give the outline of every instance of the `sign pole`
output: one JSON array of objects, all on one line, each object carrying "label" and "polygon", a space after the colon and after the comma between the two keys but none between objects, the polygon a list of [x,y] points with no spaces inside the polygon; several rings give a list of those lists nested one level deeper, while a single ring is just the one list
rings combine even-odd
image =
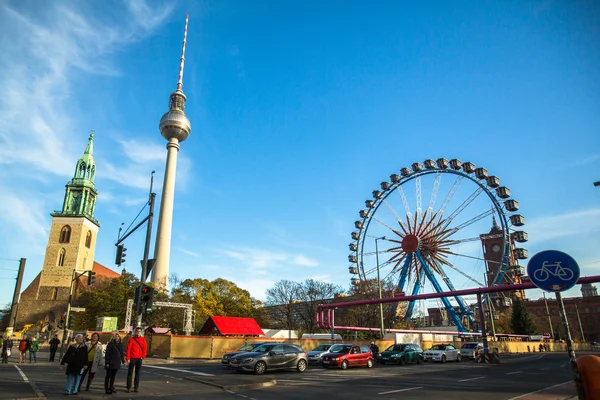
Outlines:
[{"label": "sign pole", "polygon": [[577,366],[576,360],[576,356],[574,351],[573,346],[568,320],[565,310],[561,292],[557,291],[555,294],[557,302],[559,308],[559,312],[565,332],[565,336],[570,364],[576,386],[579,399],[584,399],[586,398],[581,379]]}]

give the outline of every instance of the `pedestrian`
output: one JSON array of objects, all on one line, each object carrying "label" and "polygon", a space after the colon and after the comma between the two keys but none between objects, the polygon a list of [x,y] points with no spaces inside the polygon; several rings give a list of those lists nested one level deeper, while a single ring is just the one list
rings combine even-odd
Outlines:
[{"label": "pedestrian", "polygon": [[60,341],[58,338],[58,335],[55,334],[53,338],[49,341],[50,349],[50,356],[49,361],[54,363],[55,359],[55,355],[57,351]]},{"label": "pedestrian", "polygon": [[38,339],[34,337],[31,341],[29,345],[29,363],[32,363],[32,358],[34,364],[37,363],[37,351],[39,351],[39,344],[37,340]]},{"label": "pedestrian", "polygon": [[135,371],[133,382],[134,392],[138,392],[140,375],[142,363],[142,361],[146,356],[147,347],[146,342],[143,336],[141,336],[142,327],[137,327],[134,332],[133,336],[129,340],[127,344],[126,357],[125,355],[126,361],[129,365],[127,379],[127,392],[130,392],[132,377]]},{"label": "pedestrian", "polygon": [[75,336],[75,342],[69,346],[60,363],[60,370],[63,371],[63,365],[67,363],[66,374],[66,395],[76,395],[78,392],[79,385],[82,374],[87,367],[87,348],[83,341],[83,335],[79,334]]},{"label": "pedestrian", "polygon": [[379,352],[379,348],[378,347],[373,340],[370,345],[370,348],[372,352],[374,357],[376,357],[377,356]]},{"label": "pedestrian", "polygon": [[543,352],[544,351],[544,347],[542,343],[540,343],[539,346],[539,352]]},{"label": "pedestrian", "polygon": [[19,347],[20,357],[19,363],[24,363],[26,359],[28,346],[29,346],[29,342],[25,336],[23,336],[19,343]]},{"label": "pedestrian", "polygon": [[90,341],[86,343],[87,351],[87,367],[84,371],[80,380],[79,387],[79,391],[87,374],[88,377],[85,391],[90,391],[90,386],[96,373],[100,367],[104,366],[104,359],[103,348],[102,344],[99,340],[99,333],[93,333]]},{"label": "pedestrian", "polygon": [[122,364],[125,364],[125,351],[124,351],[121,338],[118,332],[113,337],[113,339],[107,344],[105,354],[105,366],[106,370],[105,385],[105,390],[106,394],[116,393],[114,386],[115,377]]},{"label": "pedestrian", "polygon": [[7,363],[10,356],[12,352],[13,342],[11,337],[10,336],[6,336],[2,344],[2,363]]}]

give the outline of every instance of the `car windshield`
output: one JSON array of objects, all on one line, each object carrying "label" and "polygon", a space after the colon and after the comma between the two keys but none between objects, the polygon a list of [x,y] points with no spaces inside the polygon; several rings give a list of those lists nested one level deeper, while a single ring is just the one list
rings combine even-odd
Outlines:
[{"label": "car windshield", "polygon": [[468,343],[464,344],[461,348],[464,349],[472,349],[476,347],[477,345],[477,343]]},{"label": "car windshield", "polygon": [[436,345],[432,347],[431,348],[430,350],[446,350],[446,345]]},{"label": "car windshield", "polygon": [[252,350],[254,351],[252,352],[265,353],[266,353],[272,350],[273,347],[275,347],[275,344],[268,344],[266,345],[261,345]]},{"label": "car windshield", "polygon": [[394,351],[398,352],[400,351],[404,351],[406,347],[406,345],[392,345],[385,350],[388,351]]},{"label": "car windshield", "polygon": [[251,343],[253,344],[248,344],[240,348],[239,351],[250,351],[259,346],[259,344]]},{"label": "car windshield", "polygon": [[327,345],[323,344],[325,345],[320,345],[314,348],[313,351],[327,351],[331,346],[332,345]]},{"label": "car windshield", "polygon": [[341,353],[345,354],[349,352],[352,346],[350,345],[335,345],[331,347],[330,352],[333,353]]}]

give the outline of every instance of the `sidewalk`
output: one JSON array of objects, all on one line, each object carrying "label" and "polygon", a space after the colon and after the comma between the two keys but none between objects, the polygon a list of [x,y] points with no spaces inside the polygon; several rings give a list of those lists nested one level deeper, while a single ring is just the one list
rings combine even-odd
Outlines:
[{"label": "sidewalk", "polygon": [[578,399],[577,391],[575,383],[573,381],[569,381],[545,388],[541,390],[533,392],[523,395],[509,399],[510,400],[574,400]]}]

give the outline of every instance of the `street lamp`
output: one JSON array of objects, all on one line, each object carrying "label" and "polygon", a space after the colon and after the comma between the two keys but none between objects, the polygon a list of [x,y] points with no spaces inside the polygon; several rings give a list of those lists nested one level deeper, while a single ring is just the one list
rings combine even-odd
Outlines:
[{"label": "street lamp", "polygon": [[[378,253],[378,240],[386,240],[386,236],[381,236],[383,237],[375,238],[375,251],[376,255],[377,273],[377,282],[379,293],[379,299],[382,300],[382,291],[380,279],[380,267]],[[380,332],[382,341],[384,338],[385,330],[384,326],[383,307],[382,303],[380,301],[379,305],[380,309],[380,314],[381,332]]]}]

